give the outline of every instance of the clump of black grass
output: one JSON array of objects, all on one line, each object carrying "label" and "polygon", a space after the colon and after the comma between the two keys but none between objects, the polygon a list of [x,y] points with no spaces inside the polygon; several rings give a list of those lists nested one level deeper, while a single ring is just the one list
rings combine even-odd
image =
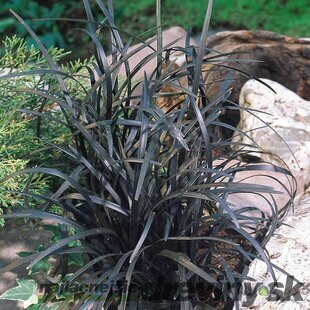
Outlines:
[{"label": "clump of black grass", "polygon": [[[223,61],[223,55],[207,57],[205,46],[212,5],[209,1],[200,44],[191,47],[188,33],[185,46],[178,46],[178,40],[163,47],[160,16],[160,1],[157,1],[157,36],[128,51],[134,37],[126,42],[122,40],[123,33],[114,23],[112,0],[107,6],[98,0],[98,10],[106,17],[103,23],[96,22],[88,0],[84,0],[88,28],[87,32],[93,43],[93,62],[81,69],[88,77],[89,87],[80,85],[85,94],[84,100],[76,100],[75,94],[68,91],[65,81],[76,78],[61,71],[48,54],[36,35],[17,14],[13,13],[34,39],[50,67],[9,75],[3,78],[33,74],[55,75],[59,84],[59,92],[41,89],[27,89],[48,101],[59,105],[63,115],[52,116],[48,113],[26,111],[50,122],[55,122],[70,129],[71,137],[66,145],[52,145],[66,156],[68,162],[58,163],[60,168],[40,167],[23,170],[22,174],[45,174],[63,181],[50,195],[40,196],[46,202],[35,209],[20,209],[0,217],[46,219],[62,224],[64,238],[43,251],[25,258],[2,269],[1,274],[20,264],[28,263],[29,269],[42,259],[53,256],[60,262],[58,270],[46,278],[55,282],[59,272],[68,283],[91,283],[95,285],[105,285],[106,290],[100,294],[88,293],[76,296],[75,309],[112,309],[118,306],[122,309],[146,309],[154,307],[189,309],[196,305],[216,305],[221,295],[221,302],[238,301],[238,286],[243,279],[236,262],[248,263],[256,257],[264,261],[273,275],[273,269],[263,247],[275,228],[281,216],[276,210],[270,219],[263,211],[259,217],[243,215],[249,208],[233,210],[227,200],[229,193],[274,193],[270,187],[251,184],[237,184],[232,181],[238,172],[256,170],[261,175],[273,166],[267,165],[241,165],[236,159],[243,151],[231,152],[225,155],[219,150],[226,149],[233,142],[217,137],[217,127],[232,128],[218,119],[223,105],[230,96],[229,80],[224,81],[217,98],[209,102],[201,72],[203,65],[208,62]],[[173,109],[165,112],[155,104],[166,86],[173,87],[181,98]],[[85,265],[69,274],[66,256],[73,251],[83,254]],[[155,40],[158,48],[140,60],[136,67],[130,70],[129,59],[139,51],[149,47]],[[107,54],[99,38],[101,29],[109,29],[113,63],[108,62]],[[152,74],[139,81],[135,74],[155,57],[157,66]],[[170,61],[169,54],[183,52],[187,61],[177,69]],[[261,223],[268,231],[259,242],[254,238],[251,229]],[[80,240],[81,246],[74,248],[67,246],[72,240]],[[50,301],[57,301],[55,292],[45,298]],[[64,211],[57,214],[51,212],[52,205]],[[120,77],[119,72],[121,66],[125,66],[126,76]],[[273,168],[278,172],[290,175],[287,169]],[[26,189],[22,194],[28,197],[35,194]],[[69,229],[75,231],[74,235],[68,235]],[[136,92],[140,84],[142,92]],[[270,203],[271,210],[277,207]]]}]

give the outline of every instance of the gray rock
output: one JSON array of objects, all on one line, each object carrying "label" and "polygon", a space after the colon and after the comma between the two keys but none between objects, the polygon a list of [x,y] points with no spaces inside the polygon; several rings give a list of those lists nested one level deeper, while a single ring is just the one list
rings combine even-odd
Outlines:
[{"label": "gray rock", "polygon": [[[226,172],[229,167],[234,168],[237,166],[243,166],[247,165],[248,170],[242,169],[235,174],[232,182],[241,185],[247,183],[258,187],[251,192],[245,192],[229,193],[227,197],[227,202],[230,208],[235,212],[237,212],[244,208],[252,208],[252,210],[242,212],[242,215],[252,217],[262,218],[262,213],[265,218],[271,218],[275,212],[279,214],[280,218],[286,215],[288,210],[293,202],[291,199],[295,190],[298,197],[302,196],[304,192],[304,184],[303,175],[298,171],[291,170],[291,172],[297,182],[295,184],[293,177],[285,175],[274,170],[274,166],[272,164],[264,163],[260,163],[258,169],[256,164],[249,164],[234,160],[224,167]],[[247,226],[251,229],[247,231],[251,233],[257,228],[263,228],[261,224],[256,224],[253,222]],[[268,187],[274,190],[274,193],[265,193],[262,187]],[[224,161],[218,160],[214,162],[215,167],[221,165]],[[228,182],[228,178],[223,178],[221,182]],[[264,170],[259,170],[262,165],[264,165]],[[295,203],[298,203],[299,199],[297,198]]]},{"label": "gray rock", "polygon": [[[266,78],[278,82],[293,91],[306,100],[310,100],[310,40],[285,36],[272,32],[260,30],[256,31],[238,30],[240,31],[227,31],[219,32],[208,37],[206,46],[209,51],[205,58],[216,56],[219,53],[229,53],[233,52],[236,54],[229,56],[223,56],[215,62],[205,62],[203,70],[207,91],[207,95],[210,100],[217,98],[221,91],[223,84],[218,82],[228,78],[226,86],[230,86],[234,89],[228,99],[238,104],[239,95],[242,87],[249,77],[241,72],[231,70],[230,67],[236,68],[249,74],[255,77]],[[226,109],[225,114],[221,115],[220,119],[224,122],[234,126],[238,125],[239,119],[239,110]],[[226,128],[220,128],[221,135],[226,139],[231,138],[233,131]],[[224,104],[230,106],[229,101]],[[218,66],[220,64],[225,66]]]},{"label": "gray rock", "polygon": [[[267,153],[253,153],[253,155],[260,157],[262,160],[293,169],[302,173],[305,185],[310,183],[310,102],[303,99],[293,92],[276,82],[262,78],[262,81],[269,85],[276,93],[273,92],[262,84],[254,80],[250,80],[246,82],[241,91],[239,100],[240,106],[244,108],[240,113],[241,118],[238,127],[242,131],[247,133],[248,137],[235,133],[232,141],[253,144],[252,138],[261,150]],[[247,109],[254,109],[262,112],[250,111]]]},{"label": "gray rock", "polygon": [[248,271],[244,273],[256,280],[254,281],[245,281],[240,292],[239,299],[242,305],[241,309],[258,309],[269,310],[273,309],[286,310],[296,309],[297,310],[305,310],[310,309],[310,260],[309,256],[310,248],[310,231],[309,227],[310,215],[310,192],[307,192],[304,196],[299,205],[296,206],[296,212],[288,216],[285,222],[287,226],[281,226],[271,238],[266,247],[272,262],[274,265],[281,268],[287,272],[289,276],[274,268],[276,280],[278,285],[276,287],[274,281],[267,269],[267,265],[256,258],[251,264]]}]

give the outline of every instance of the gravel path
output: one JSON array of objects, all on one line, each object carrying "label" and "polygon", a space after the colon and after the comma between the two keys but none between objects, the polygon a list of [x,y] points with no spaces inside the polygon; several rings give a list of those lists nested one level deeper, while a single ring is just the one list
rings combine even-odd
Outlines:
[{"label": "gravel path", "polygon": [[[273,309],[282,310],[310,310],[310,190],[309,188],[299,203],[295,207],[295,212],[287,217],[285,221],[286,225],[281,226],[276,232],[267,245],[267,249],[271,258],[271,262],[275,265],[281,268],[294,277],[293,281],[285,275],[279,271],[275,272],[279,286],[275,288],[274,283],[271,277],[267,272],[266,265],[260,261],[256,260],[251,263],[248,275],[256,279],[256,282],[249,282],[242,287],[247,294],[242,294],[241,298],[242,302],[242,309],[254,309],[269,310]],[[298,284],[295,279],[301,282],[303,284]]]}]

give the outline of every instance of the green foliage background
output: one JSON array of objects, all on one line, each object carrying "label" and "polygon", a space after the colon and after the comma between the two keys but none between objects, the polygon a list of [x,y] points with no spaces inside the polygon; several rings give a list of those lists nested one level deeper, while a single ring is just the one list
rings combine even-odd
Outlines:
[{"label": "green foliage background", "polygon": [[[66,0],[61,1],[53,0],[46,1],[40,0],[5,0],[0,2],[0,41],[6,36],[16,34],[25,38],[29,44],[34,43],[25,30],[13,17],[9,10],[13,10],[20,14],[31,26],[39,36],[40,40],[48,47],[53,46],[64,47],[75,52],[73,56],[86,57],[86,49],[75,50],[76,44],[85,44],[88,39],[86,34],[73,29],[77,27],[84,27],[84,24],[75,22],[50,20],[40,21],[31,21],[32,19],[49,18],[77,18],[84,19],[85,15],[82,1]],[[215,0],[211,25],[211,29],[247,29],[251,30],[263,29],[293,36],[308,37],[310,26],[310,7],[307,0],[258,0],[254,1],[242,0]],[[118,27],[134,34],[138,34],[155,26],[155,0],[114,0],[115,15]],[[199,32],[201,29],[208,0],[183,0],[176,4],[176,0],[165,0],[162,4],[162,19],[165,26],[180,25],[186,29],[191,26],[194,32]],[[94,8],[96,1],[92,1]]]},{"label": "green foliage background", "polygon": [[[252,30],[261,29],[272,31],[294,36],[305,36],[309,35],[310,23],[310,7],[306,0],[258,0],[254,1],[242,0],[214,0],[213,13],[211,23],[211,28],[246,29]],[[195,1],[189,0],[182,1],[177,5],[175,0],[167,0],[162,2],[162,10],[163,22],[169,26],[177,24],[186,28],[191,26],[195,32],[201,29],[204,16],[204,12],[208,4],[208,0]],[[150,27],[155,24],[154,15],[154,0],[141,0],[137,1],[123,0],[115,0],[115,6],[117,10],[116,17],[118,17],[120,23],[128,23],[128,27],[133,30],[144,29],[146,25]]]}]

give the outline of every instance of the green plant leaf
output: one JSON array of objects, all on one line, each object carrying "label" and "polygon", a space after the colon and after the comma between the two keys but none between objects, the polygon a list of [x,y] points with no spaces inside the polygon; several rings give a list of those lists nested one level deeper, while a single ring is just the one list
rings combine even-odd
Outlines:
[{"label": "green plant leaf", "polygon": [[37,254],[36,258],[33,259],[27,268],[29,269],[33,267],[36,263],[45,258],[53,254],[53,252],[54,252],[62,247],[63,247],[71,241],[72,241],[84,238],[89,236],[100,235],[100,234],[104,235],[106,234],[111,236],[115,236],[115,232],[109,229],[101,228],[95,228],[82,232],[80,232],[75,235],[64,238],[62,240],[51,246],[45,250]]},{"label": "green plant leaf", "polygon": [[80,266],[80,267],[84,266],[84,261],[82,255],[78,253],[69,253],[68,256],[68,262],[69,266],[73,265]]},{"label": "green plant leaf", "polygon": [[31,268],[29,272],[29,275],[32,275],[40,273],[46,274],[48,275],[51,270],[52,266],[51,265],[48,261],[47,259],[43,260],[42,260],[37,263],[32,267]]},{"label": "green plant leaf", "polygon": [[38,285],[34,280],[24,279],[16,279],[18,286],[10,289],[3,293],[0,297],[0,299],[11,300],[23,301],[24,305],[24,308],[27,308],[29,306],[38,302],[38,296],[35,294],[38,287]]},{"label": "green plant leaf", "polygon": [[27,310],[59,310],[64,309],[65,304],[63,303],[65,302],[61,301],[59,302],[53,302],[52,304],[48,304],[48,305],[44,303],[43,302],[35,305],[30,305],[32,306],[27,307]]},{"label": "green plant leaf", "polygon": [[26,309],[29,310],[40,310],[42,305],[43,304],[37,303],[39,304],[33,304],[27,307]]},{"label": "green plant leaf", "polygon": [[61,227],[57,225],[58,226],[54,225],[50,225],[44,224],[46,225],[42,225],[42,226],[44,229],[49,231],[53,233],[53,237],[51,239],[52,242],[57,242],[62,239],[61,228]]},{"label": "green plant leaf", "polygon": [[26,257],[32,254],[34,254],[34,252],[20,251],[22,252],[18,252],[17,255],[20,257]]},{"label": "green plant leaf", "polygon": [[[30,275],[41,273],[48,274],[51,270],[52,266],[51,265],[48,261],[47,259],[43,259],[36,264],[30,269],[29,274]],[[28,257],[29,255],[37,253],[42,251],[46,249],[41,245],[40,245],[37,250],[37,252],[25,252],[27,251],[17,252],[18,256],[23,257]]]}]

